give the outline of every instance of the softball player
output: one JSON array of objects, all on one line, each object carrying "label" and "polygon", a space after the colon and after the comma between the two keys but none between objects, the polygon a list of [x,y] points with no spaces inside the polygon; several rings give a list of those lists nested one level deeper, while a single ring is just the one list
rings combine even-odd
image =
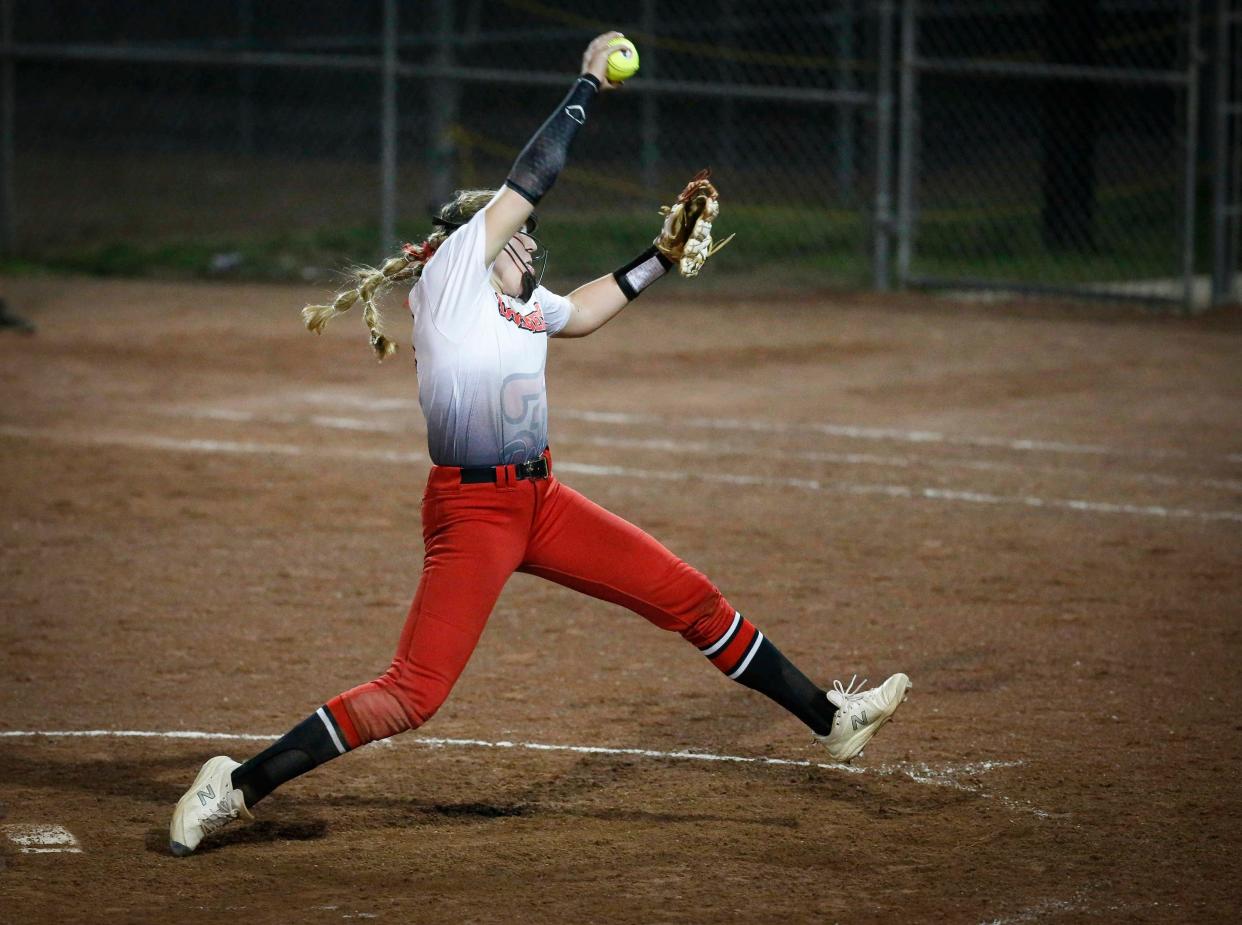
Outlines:
[{"label": "softball player", "polygon": [[382,357],[396,348],[380,331],[372,299],[389,283],[410,278],[420,404],[426,416],[431,467],[422,507],[425,558],[423,572],[391,666],[382,676],[335,696],[267,749],[242,764],[222,755],[208,760],[176,807],[170,826],[170,849],[179,856],[193,852],[204,836],[239,817],[251,818],[252,807],[281,784],[366,743],[420,727],[436,713],[467,663],[502,587],[513,571],[527,572],[631,609],[661,628],[677,632],[731,679],[771,698],[808,726],[834,761],[852,760],[904,700],[911,682],[897,673],[876,689],[818,688],[705,577],[639,529],[557,481],[547,443],[546,354],[548,336],[581,337],[596,331],[672,267],[674,261],[655,245],[624,266],[561,297],[540,285],[543,257],[535,235],[534,207],[553,184],[599,92],[613,89],[604,72],[612,31],[595,38],[585,51],[581,76],[520,154],[500,191],[464,191],[440,210],[428,239],[366,273],[331,305],[304,309],[307,326],[317,331],[333,315],[361,301],[375,351]]}]

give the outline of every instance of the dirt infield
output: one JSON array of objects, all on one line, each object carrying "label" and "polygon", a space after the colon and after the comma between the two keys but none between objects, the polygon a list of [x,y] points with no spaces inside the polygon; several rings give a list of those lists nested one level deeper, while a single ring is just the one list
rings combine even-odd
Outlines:
[{"label": "dirt infield", "polygon": [[[523,575],[512,579],[473,660],[444,710],[424,730],[362,749],[290,785],[187,860],[166,853],[168,813],[204,758],[222,751],[245,758],[260,741],[171,734],[273,735],[387,664],[420,569],[419,498],[428,463],[408,351],[381,367],[370,361],[360,320],[349,317],[318,340],[298,328],[297,308],[323,292],[302,288],[3,279],[0,294],[40,326],[37,336],[0,335],[3,617],[0,627],[0,917],[5,922],[241,921],[562,922],[1168,922],[1232,920],[1239,903],[1242,746],[1242,324],[1235,315],[1188,323],[1108,311],[968,307],[934,299],[789,299],[770,304],[643,300],[592,339],[552,344],[548,368],[558,477],[645,528],[713,578],[737,606],[821,682],[908,671],[912,699],[851,769],[824,767],[805,730],[767,701],[721,678],[690,646],[629,613]],[[30,852],[32,826],[61,826],[60,850]]]}]

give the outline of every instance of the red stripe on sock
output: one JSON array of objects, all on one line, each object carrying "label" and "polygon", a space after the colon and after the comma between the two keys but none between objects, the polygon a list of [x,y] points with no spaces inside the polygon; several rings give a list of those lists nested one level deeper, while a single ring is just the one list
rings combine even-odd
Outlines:
[{"label": "red stripe on sock", "polygon": [[351,750],[357,748],[363,743],[343,701],[342,696],[339,695],[329,700],[325,707],[332,715],[346,740],[346,744]]},{"label": "red stripe on sock", "polygon": [[720,670],[727,674],[734,670],[754,641],[757,633],[755,626],[743,618],[732,640],[722,650],[710,657],[710,661]]}]

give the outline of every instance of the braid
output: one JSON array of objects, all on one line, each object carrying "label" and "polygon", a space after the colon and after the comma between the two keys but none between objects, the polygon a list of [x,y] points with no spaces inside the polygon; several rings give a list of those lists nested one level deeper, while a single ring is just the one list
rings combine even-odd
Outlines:
[{"label": "braid", "polygon": [[394,283],[420,275],[423,263],[407,251],[384,261],[380,268],[358,267],[353,270],[354,286],[340,292],[331,304],[305,306],[301,311],[307,329],[320,334],[328,321],[338,314],[346,312],[361,300],[363,307],[363,319],[369,329],[371,345],[380,361],[396,351],[397,345],[383,333],[378,310],[374,302]]},{"label": "braid", "polygon": [[331,319],[361,302],[363,319],[370,333],[370,343],[380,361],[397,351],[397,344],[383,333],[376,301],[395,283],[406,280],[418,281],[427,262],[452,231],[484,207],[497,193],[493,190],[463,190],[458,192],[454,200],[440,209],[438,219],[449,223],[449,227],[439,226],[420,244],[406,244],[400,254],[387,258],[378,268],[363,266],[352,268],[353,285],[339,292],[330,304],[308,305],[302,309],[302,317],[308,330],[320,334]]}]

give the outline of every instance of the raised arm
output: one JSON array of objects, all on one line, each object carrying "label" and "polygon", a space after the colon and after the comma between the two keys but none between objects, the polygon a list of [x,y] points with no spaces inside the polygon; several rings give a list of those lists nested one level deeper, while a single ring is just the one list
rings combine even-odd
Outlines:
[{"label": "raised arm", "polygon": [[595,96],[601,90],[615,89],[618,85],[607,80],[606,72],[609,42],[621,36],[620,32],[610,31],[597,36],[587,47],[583,55],[581,73],[565,97],[527,144],[516,160],[502,189],[485,209],[486,236],[485,257],[489,264],[498,256],[508,241],[521,229],[540,200],[552,186],[566,162],[570,146],[578,131],[585,122]]}]

